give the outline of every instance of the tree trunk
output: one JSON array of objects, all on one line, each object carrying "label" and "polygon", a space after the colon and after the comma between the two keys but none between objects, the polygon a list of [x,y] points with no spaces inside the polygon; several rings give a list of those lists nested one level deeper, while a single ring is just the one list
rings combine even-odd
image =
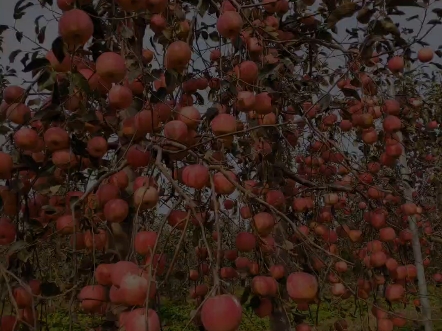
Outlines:
[{"label": "tree trunk", "polygon": [[[425,331],[432,331],[433,329],[431,317],[431,308],[428,296],[428,292],[426,280],[421,247],[420,243],[419,232],[416,221],[415,216],[409,216],[408,219],[410,229],[412,233],[412,246],[415,263],[417,270],[418,287],[423,319],[423,324]],[[401,176],[402,174],[401,182],[404,188],[404,195],[408,203],[412,201],[412,188],[410,184],[410,171],[407,160],[405,146],[402,144],[403,148],[402,154],[399,159],[400,168]],[[403,138],[402,133],[398,131],[399,143],[402,143]]]}]

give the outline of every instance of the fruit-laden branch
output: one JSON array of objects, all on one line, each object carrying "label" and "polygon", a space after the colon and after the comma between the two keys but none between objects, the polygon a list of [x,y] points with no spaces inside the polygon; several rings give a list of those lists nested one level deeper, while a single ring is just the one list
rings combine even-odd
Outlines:
[{"label": "fruit-laden branch", "polygon": [[327,185],[323,186],[319,186],[313,182],[309,180],[304,178],[288,169],[282,164],[277,163],[272,166],[282,171],[283,174],[290,179],[309,188],[313,188],[319,190],[326,190],[344,192],[353,193],[357,190],[353,187],[334,184]]},{"label": "fruit-laden branch", "polygon": [[366,194],[364,194],[361,190],[356,187],[347,186],[335,184],[325,185],[319,186],[310,180],[306,179],[299,175],[288,169],[282,164],[277,163],[272,166],[281,171],[288,178],[293,180],[298,183],[315,190],[324,190],[338,192],[357,193],[363,197],[366,201],[370,201]]},{"label": "fruit-laden branch", "polygon": [[228,181],[233,185],[240,191],[248,197],[251,198],[262,205],[266,207],[270,210],[275,214],[276,214],[286,221],[292,228],[292,230],[309,244],[318,249],[325,252],[327,254],[347,263],[349,265],[353,265],[353,262],[348,261],[343,258],[328,251],[327,251],[322,247],[313,242],[310,238],[300,231],[295,223],[282,212],[276,208],[246,189],[237,182],[231,179],[227,171],[221,166],[210,165],[209,168],[221,172]]}]

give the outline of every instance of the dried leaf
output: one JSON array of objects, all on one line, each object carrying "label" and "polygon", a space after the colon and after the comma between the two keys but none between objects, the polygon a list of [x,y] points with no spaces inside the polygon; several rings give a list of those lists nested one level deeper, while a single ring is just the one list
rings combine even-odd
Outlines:
[{"label": "dried leaf", "polygon": [[328,18],[327,20],[327,24],[330,29],[334,28],[338,22],[344,18],[349,17],[351,17],[360,7],[359,5],[353,2],[349,2],[343,4],[334,10]]},{"label": "dried leaf", "polygon": [[9,63],[13,63],[15,60],[17,56],[21,51],[22,50],[18,49],[10,53],[9,58]]},{"label": "dried leaf", "polygon": [[364,7],[358,11],[357,16],[357,21],[362,24],[368,24],[372,16],[375,12],[377,10],[373,9],[369,9],[368,7]]},{"label": "dried leaf", "polygon": [[294,245],[291,241],[285,240],[282,245],[282,247],[284,250],[288,250],[289,251],[294,249]]},{"label": "dried leaf", "polygon": [[385,19],[381,21],[382,26],[384,30],[394,36],[400,36],[400,33],[398,28],[394,22],[389,19]]}]

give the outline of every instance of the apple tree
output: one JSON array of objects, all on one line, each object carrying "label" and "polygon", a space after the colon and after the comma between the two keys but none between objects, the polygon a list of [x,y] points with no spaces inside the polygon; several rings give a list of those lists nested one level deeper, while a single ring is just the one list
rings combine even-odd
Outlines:
[{"label": "apple tree", "polygon": [[[1,204],[0,234],[2,307],[0,330],[41,329],[48,302],[68,302],[71,312],[80,310],[100,318],[100,325],[90,325],[97,330],[160,331],[164,322],[158,308],[165,297],[184,297],[193,308],[187,327],[210,331],[236,331],[247,317],[268,319],[270,330],[312,331],[325,322],[318,315],[325,304],[335,312],[330,329],[369,329],[361,320],[373,320],[378,331],[414,324],[433,331],[433,314],[441,308],[432,306],[429,297],[437,296],[438,284],[442,283],[440,206],[442,191],[440,118],[442,114],[439,58],[442,52],[425,40],[441,23],[442,11],[434,1],[424,1],[256,0],[18,0],[14,6],[14,20],[24,20],[29,10],[38,10],[56,19],[58,30],[48,49],[42,46],[5,54],[14,65],[2,68],[1,132],[4,138],[0,154]],[[0,25],[0,33],[14,32],[19,41],[26,39],[43,46],[48,32],[40,19],[35,21],[35,36],[28,36],[14,26]],[[23,79],[23,84],[10,84],[11,79]]]}]

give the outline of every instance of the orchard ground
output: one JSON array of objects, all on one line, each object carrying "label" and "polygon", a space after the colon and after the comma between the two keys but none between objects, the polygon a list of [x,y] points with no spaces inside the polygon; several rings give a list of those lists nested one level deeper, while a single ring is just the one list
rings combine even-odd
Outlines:
[{"label": "orchard ground", "polygon": [[[183,299],[171,300],[165,297],[161,299],[161,304],[159,310],[160,316],[164,324],[163,331],[185,331],[183,330],[195,331],[199,329],[189,322],[189,318],[194,308],[191,303]],[[343,311],[347,313],[352,311],[357,313],[353,300],[349,300],[345,305],[335,305],[331,302],[324,302],[319,305],[311,305],[310,309],[315,315],[311,315],[307,312],[297,312],[305,316],[305,321],[310,324],[315,324],[315,317],[317,311],[320,324],[313,330],[322,331],[328,331],[332,328],[335,321],[340,319],[339,313]],[[46,317],[44,318],[50,331],[65,331],[70,326],[70,316],[68,307],[68,303],[54,303],[47,308],[55,312],[48,312]],[[367,329],[375,330],[376,324],[376,318],[370,313],[366,313],[369,308],[361,306],[363,313],[347,320],[349,321],[349,331],[369,330]],[[239,329],[241,331],[247,331],[254,330],[261,331],[269,330],[269,321],[267,317],[263,319],[256,316],[251,310],[246,308],[244,311],[244,318]],[[91,327],[91,325],[99,325],[101,321],[100,317],[93,318],[89,314],[85,314],[78,310],[75,314],[73,325],[73,330],[78,331],[83,331]],[[431,297],[430,301],[434,307],[440,307],[442,303],[440,292],[442,289],[432,286],[430,289]],[[435,320],[440,319],[440,322],[435,322],[435,331],[442,331],[442,312],[440,308],[434,308],[433,315]],[[401,311],[411,320],[417,317],[416,309],[411,303]],[[409,325],[396,329],[402,331],[412,331],[416,330],[411,321]],[[236,293],[240,297],[243,291],[237,288]]]}]

